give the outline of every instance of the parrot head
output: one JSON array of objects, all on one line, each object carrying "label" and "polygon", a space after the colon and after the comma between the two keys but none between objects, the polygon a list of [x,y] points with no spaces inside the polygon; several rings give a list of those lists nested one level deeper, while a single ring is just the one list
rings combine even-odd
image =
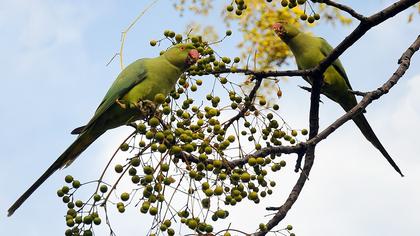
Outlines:
[{"label": "parrot head", "polygon": [[297,28],[287,23],[277,23],[273,24],[272,28],[276,34],[277,35],[284,41],[288,41],[290,40],[299,34],[300,32]]},{"label": "parrot head", "polygon": [[174,46],[173,46],[166,51],[163,55],[169,62],[177,67],[182,69],[184,70],[186,69],[192,65],[200,58],[200,54],[199,53],[192,44],[178,44]]}]

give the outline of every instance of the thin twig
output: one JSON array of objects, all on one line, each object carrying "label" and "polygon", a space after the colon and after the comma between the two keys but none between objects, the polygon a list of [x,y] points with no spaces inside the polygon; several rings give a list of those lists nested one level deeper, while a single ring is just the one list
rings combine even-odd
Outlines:
[{"label": "thin twig", "polygon": [[120,67],[122,71],[124,69],[123,60],[123,52],[126,36],[129,31],[138,21],[153,5],[159,1],[160,0],[154,0],[151,4],[146,7],[135,19],[121,34],[121,42],[119,55],[120,61]]},{"label": "thin twig", "polygon": [[355,10],[350,7],[343,4],[338,3],[334,1],[328,0],[320,0],[319,3],[325,3],[325,4],[336,8],[346,12],[352,16],[360,21],[365,21],[366,19],[366,17],[361,14],[357,13]]}]

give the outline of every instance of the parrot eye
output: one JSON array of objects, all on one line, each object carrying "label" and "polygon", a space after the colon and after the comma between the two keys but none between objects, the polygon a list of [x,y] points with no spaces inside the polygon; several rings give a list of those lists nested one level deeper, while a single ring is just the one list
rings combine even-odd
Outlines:
[{"label": "parrot eye", "polygon": [[181,51],[185,50],[185,48],[186,47],[182,46],[180,48]]}]

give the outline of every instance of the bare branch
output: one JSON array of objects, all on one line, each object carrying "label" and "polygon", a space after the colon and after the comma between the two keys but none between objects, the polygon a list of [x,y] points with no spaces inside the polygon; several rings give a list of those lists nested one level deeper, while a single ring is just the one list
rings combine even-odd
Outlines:
[{"label": "bare branch", "polygon": [[348,91],[351,93],[355,94],[354,95],[360,96],[364,96],[368,93],[359,91],[349,89]]},{"label": "bare branch", "polygon": [[247,75],[252,75],[258,78],[276,77],[283,76],[305,76],[309,75],[313,73],[312,70],[307,69],[305,70],[289,70],[279,71],[275,70],[259,71],[241,68],[238,68],[234,70],[232,70],[229,68],[225,69],[211,72],[211,74],[216,75],[224,74],[229,73],[239,73]]},{"label": "bare branch", "polygon": [[366,17],[361,14],[357,13],[355,10],[350,7],[343,4],[338,3],[334,1],[328,0],[320,0],[317,2],[321,3],[325,3],[325,4],[336,8],[346,12],[355,18],[362,22],[366,20]]}]

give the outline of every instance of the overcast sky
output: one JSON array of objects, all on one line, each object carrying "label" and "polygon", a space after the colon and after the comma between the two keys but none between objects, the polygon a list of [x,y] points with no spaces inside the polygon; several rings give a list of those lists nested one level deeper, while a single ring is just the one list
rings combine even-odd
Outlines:
[{"label": "overcast sky", "polygon": [[[63,177],[70,172],[85,181],[97,178],[107,158],[130,129],[125,127],[108,132],[91,146],[71,167],[56,173],[10,218],[5,217],[7,209],[62,152],[75,139],[69,132],[74,128],[86,123],[119,71],[118,63],[106,64],[119,48],[120,33],[150,1],[106,1],[0,0],[0,56],[2,93],[0,101],[1,115],[0,143],[2,151],[0,162],[0,235],[62,235],[66,227],[63,218],[65,207],[55,193],[63,183]],[[398,85],[379,101],[368,107],[366,116],[384,146],[399,165],[406,177],[400,178],[375,148],[366,141],[353,123],[346,124],[317,147],[315,164],[310,177],[298,201],[281,225],[293,224],[297,235],[319,236],[324,235],[358,236],[377,235],[417,235],[420,230],[419,222],[420,202],[420,169],[418,133],[420,129],[420,55],[415,54],[409,70]],[[420,16],[415,15],[413,23],[407,24],[408,13],[403,13],[373,29],[341,57],[354,89],[364,91],[375,89],[391,76],[397,67],[397,60],[420,32]],[[127,38],[125,59],[127,63],[139,58],[155,56],[161,49],[150,48],[148,41],[158,37],[167,28],[182,32],[190,17],[179,18],[170,1],[162,0],[144,16]],[[264,200],[258,206],[242,204],[231,210],[230,219],[235,227],[251,231],[261,222],[267,222],[265,206],[278,206],[283,202],[298,176],[290,166],[282,175],[274,195]],[[282,84],[284,95],[280,102],[284,118],[294,127],[305,127],[307,119],[301,112],[307,111],[309,94],[296,87],[306,83],[296,77]],[[140,218],[137,209],[124,216],[114,217],[118,235],[143,235],[144,229],[150,226],[149,218]],[[335,47],[356,25],[345,28],[325,24],[310,29],[328,40]],[[325,127],[343,113],[342,108],[324,98],[321,107],[321,127]],[[342,1],[354,5],[356,10],[368,15],[390,4],[391,0],[355,1]],[[241,37],[237,34],[219,48],[227,55],[235,55],[235,45]],[[226,30],[217,12],[210,16],[221,34]],[[209,18],[194,19],[201,22],[210,22]],[[255,207],[249,216],[250,207]]]}]

